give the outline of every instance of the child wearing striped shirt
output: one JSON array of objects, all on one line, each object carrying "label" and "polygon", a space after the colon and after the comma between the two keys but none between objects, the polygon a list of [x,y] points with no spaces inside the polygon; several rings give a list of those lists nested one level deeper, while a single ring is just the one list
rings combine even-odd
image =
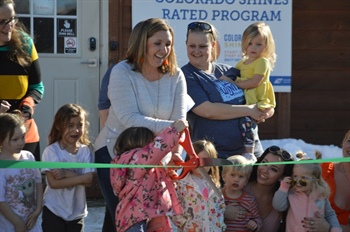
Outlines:
[{"label": "child wearing striped shirt", "polygon": [[224,166],[222,173],[222,178],[224,182],[224,186],[222,190],[225,200],[226,207],[231,204],[238,208],[238,214],[234,220],[229,220],[225,219],[225,223],[227,227],[225,231],[259,231],[262,224],[262,220],[258,213],[257,204],[253,196],[248,193],[243,191],[244,186],[247,184],[253,168],[252,164],[243,156],[239,155],[235,155],[228,158],[227,159],[232,162],[235,166]]}]

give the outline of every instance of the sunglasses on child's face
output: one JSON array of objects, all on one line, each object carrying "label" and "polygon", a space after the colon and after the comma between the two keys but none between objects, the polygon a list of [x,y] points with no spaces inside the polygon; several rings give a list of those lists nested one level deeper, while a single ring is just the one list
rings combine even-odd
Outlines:
[{"label": "sunglasses on child's face", "polygon": [[189,24],[188,25],[188,31],[191,30],[199,28],[200,29],[206,32],[208,32],[212,33],[212,29],[211,25],[205,22],[193,22]]},{"label": "sunglasses on child's face", "polygon": [[295,186],[298,182],[299,184],[299,185],[303,187],[307,186],[307,181],[306,180],[298,179],[300,180],[295,180],[293,179],[290,184],[292,185],[290,186]]},{"label": "sunglasses on child's face", "polygon": [[293,158],[291,154],[285,150],[284,150],[277,146],[274,145],[270,147],[269,146],[268,151],[271,153],[281,156],[284,161],[289,161],[293,160]]}]

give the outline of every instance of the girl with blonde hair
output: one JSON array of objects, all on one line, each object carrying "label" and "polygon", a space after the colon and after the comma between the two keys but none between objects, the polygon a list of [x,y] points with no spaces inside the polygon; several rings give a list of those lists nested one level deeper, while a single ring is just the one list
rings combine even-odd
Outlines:
[{"label": "girl with blonde hair", "polygon": [[[276,104],[274,90],[272,84],[269,79],[270,77],[270,72],[273,70],[276,59],[275,48],[275,44],[270,27],[265,22],[257,22],[248,26],[243,33],[241,46],[243,58],[237,64],[235,68],[240,70],[240,76],[233,80],[225,76],[221,78],[230,82],[234,82],[239,88],[244,89],[245,100],[247,105],[256,104],[261,111],[268,109],[275,108]],[[256,128],[256,121],[251,119],[249,116],[241,118],[239,123],[242,135],[244,140],[245,152],[244,156],[252,162],[256,162],[257,158],[253,155],[254,151],[256,137],[254,134],[252,129]]]},{"label": "girl with blonde hair", "polygon": [[[214,192],[214,190],[210,189],[206,181],[198,170],[195,169],[190,172],[182,179],[177,182],[177,193],[184,210],[184,214],[172,217],[174,224],[178,227],[178,231],[224,231],[226,227],[224,223],[224,217],[225,205],[223,197],[218,197]],[[210,141],[204,140],[199,140],[193,143],[194,150],[199,158],[217,158],[217,152],[214,146]],[[212,180],[217,187],[220,187],[220,182],[219,169],[216,165],[211,167],[204,167],[207,172],[211,176]]]},{"label": "girl with blonde hair", "polygon": [[338,221],[336,215],[329,202],[330,190],[328,185],[322,177],[322,171],[320,165],[317,163],[302,163],[306,161],[300,160],[299,163],[294,165],[292,177],[285,177],[281,182],[280,188],[275,194],[273,200],[273,206],[276,210],[281,211],[288,209],[286,221],[286,232],[297,231],[320,231],[320,228],[316,228],[315,222],[311,220],[306,222],[305,218],[320,216],[326,219],[329,224],[329,231],[342,231]]}]

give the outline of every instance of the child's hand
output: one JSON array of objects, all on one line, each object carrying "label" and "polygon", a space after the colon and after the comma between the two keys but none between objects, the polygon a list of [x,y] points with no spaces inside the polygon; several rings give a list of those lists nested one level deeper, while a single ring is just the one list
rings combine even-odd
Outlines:
[{"label": "child's hand", "polygon": [[65,178],[65,170],[63,169],[54,169],[50,171],[54,177],[54,178],[58,180],[61,179]]},{"label": "child's hand", "polygon": [[188,123],[187,120],[181,119],[179,120],[178,120],[173,123],[173,127],[175,127],[175,128],[179,134],[180,133],[184,130],[184,129],[188,127]]},{"label": "child's hand", "polygon": [[257,229],[257,227],[258,227],[256,222],[252,220],[249,220],[246,226],[248,229],[253,231]]},{"label": "child's hand", "polygon": [[31,213],[28,217],[26,221],[26,226],[27,230],[30,230],[35,226],[37,219],[41,212],[40,210],[36,211],[35,211]]},{"label": "child's hand", "polygon": [[182,161],[183,163],[183,160],[180,153],[178,152],[172,152],[172,156],[171,161]]},{"label": "child's hand", "polygon": [[292,180],[293,179],[289,176],[284,177],[281,181],[281,183],[284,182],[285,184],[289,184],[289,186]]},{"label": "child's hand", "polygon": [[264,118],[265,118],[264,114],[265,113],[260,110],[259,109],[257,105],[258,104],[255,104],[251,105],[246,105],[249,107],[249,111],[247,116],[249,116],[258,122],[259,122]]},{"label": "child's hand", "polygon": [[280,179],[280,189],[288,190],[290,188],[292,179],[291,177],[287,176],[288,177],[284,177],[281,181]]},{"label": "child's hand", "polygon": [[0,109],[0,113],[4,113],[8,111],[10,109],[11,105],[9,104],[10,103],[4,100],[1,101]]},{"label": "child's hand", "polygon": [[225,219],[238,221],[242,221],[246,216],[246,210],[242,207],[241,207],[239,203],[231,203],[227,205],[226,204]]},{"label": "child's hand", "polygon": [[222,80],[232,83],[235,83],[232,79],[224,75],[223,75],[219,78],[217,79]]},{"label": "child's hand", "polygon": [[82,185],[86,186],[88,187],[92,185],[94,179],[95,173],[96,172],[89,172],[87,173],[86,173],[81,176],[82,178]]},{"label": "child's hand", "polygon": [[265,122],[265,120],[273,116],[275,111],[274,108],[269,108],[262,110],[263,109],[259,109],[261,113],[261,114],[258,120],[255,120],[258,122],[256,123]]}]

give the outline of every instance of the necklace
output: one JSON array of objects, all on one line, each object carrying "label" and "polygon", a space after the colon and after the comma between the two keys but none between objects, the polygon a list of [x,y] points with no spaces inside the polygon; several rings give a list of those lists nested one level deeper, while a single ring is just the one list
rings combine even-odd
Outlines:
[{"label": "necklace", "polygon": [[160,84],[161,78],[157,79],[159,80],[151,81],[147,80],[149,79],[144,78],[144,84],[146,88],[148,95],[152,103],[152,107],[149,107],[149,109],[153,109],[153,110],[152,114],[150,111],[151,116],[155,118],[158,118],[160,103]]}]

